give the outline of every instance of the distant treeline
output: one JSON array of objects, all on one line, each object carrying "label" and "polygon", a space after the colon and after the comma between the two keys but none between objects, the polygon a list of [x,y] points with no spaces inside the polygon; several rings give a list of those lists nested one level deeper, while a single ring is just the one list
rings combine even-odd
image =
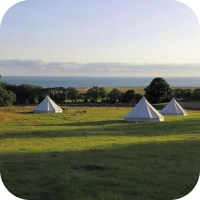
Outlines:
[{"label": "distant treeline", "polygon": [[[137,103],[141,99],[143,95],[135,92],[134,90],[127,90],[126,92],[122,92],[116,88],[109,92],[106,91],[106,88],[100,87],[95,86],[89,89],[86,93],[80,92],[75,88],[71,87],[67,88],[61,87],[48,88],[44,88],[37,86],[27,84],[23,84],[19,86],[9,84],[0,82],[0,106],[6,106],[14,104],[38,104],[48,95],[57,103],[63,104],[69,102],[71,103],[76,102],[88,102],[95,103],[99,102],[106,103]],[[172,90],[167,82],[162,78],[154,78],[150,85],[144,88],[146,98],[152,103],[160,103],[169,101],[173,96],[180,101],[200,101],[200,89],[196,89],[193,91],[190,89],[178,89]]]},{"label": "distant treeline", "polygon": [[80,93],[77,89],[72,87],[66,88],[61,87],[49,88],[44,88],[37,86],[27,84],[19,85],[21,86],[11,85],[6,83],[2,83],[3,88],[8,91],[10,91],[15,94],[15,101],[12,103],[19,104],[36,104],[40,102],[48,95],[49,95],[51,99],[58,103],[77,102],[90,102],[94,103],[101,102],[108,102],[112,103],[121,102],[127,102],[132,101],[137,102],[142,98],[142,94],[136,94],[134,90],[129,90],[124,93],[117,89],[114,89],[108,93],[104,87],[96,87],[91,88],[85,93]]}]

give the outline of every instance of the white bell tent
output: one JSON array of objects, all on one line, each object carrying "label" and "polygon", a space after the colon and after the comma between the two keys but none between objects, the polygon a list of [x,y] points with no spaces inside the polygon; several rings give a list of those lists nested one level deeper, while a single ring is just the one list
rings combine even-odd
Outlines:
[{"label": "white bell tent", "polygon": [[185,115],[183,116],[187,115],[187,112],[179,105],[177,101],[173,98],[166,106],[167,107],[165,107],[161,110],[161,114],[166,115]]},{"label": "white bell tent", "polygon": [[53,102],[49,96],[45,96],[47,97],[33,110],[33,112],[38,113],[62,113],[62,109],[57,105]]},{"label": "white bell tent", "polygon": [[164,121],[164,116],[163,116],[147,101],[145,97],[143,97],[140,101],[125,117],[125,121],[148,121],[155,122]]}]

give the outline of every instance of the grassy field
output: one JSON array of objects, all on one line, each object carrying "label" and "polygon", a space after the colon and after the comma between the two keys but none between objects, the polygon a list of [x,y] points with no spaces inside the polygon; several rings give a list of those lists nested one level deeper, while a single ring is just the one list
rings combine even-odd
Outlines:
[{"label": "grassy field", "polygon": [[189,112],[188,117],[176,116],[165,117],[165,122],[159,123],[129,123],[123,121],[123,116],[131,109],[127,108],[82,108],[87,110],[87,114],[75,114],[76,108],[70,108],[62,114],[35,114],[31,113],[32,107],[11,107],[9,108],[0,108],[0,170],[4,184],[10,192],[18,197],[30,200],[149,200],[169,200],[181,198],[186,195],[193,189],[197,182],[199,176],[200,166],[200,112]]}]

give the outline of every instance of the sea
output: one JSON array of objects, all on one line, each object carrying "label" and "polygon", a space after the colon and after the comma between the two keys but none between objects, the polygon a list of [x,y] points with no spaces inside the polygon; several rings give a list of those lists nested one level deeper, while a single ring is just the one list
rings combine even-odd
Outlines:
[{"label": "sea", "polygon": [[[137,87],[141,86],[143,87],[149,85],[150,83],[153,79],[152,77],[52,77],[30,76],[2,76],[1,79],[2,82],[6,82],[9,84],[21,85],[22,84],[30,84],[40,86],[45,88],[52,87],[73,87],[80,88],[96,86],[101,87],[129,87],[133,86]],[[173,87],[200,87],[200,77],[166,77],[165,80]]]}]

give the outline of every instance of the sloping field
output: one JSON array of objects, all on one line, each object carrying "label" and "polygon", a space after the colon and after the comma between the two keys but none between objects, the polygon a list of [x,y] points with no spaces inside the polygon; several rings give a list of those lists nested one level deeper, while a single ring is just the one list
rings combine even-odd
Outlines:
[{"label": "sloping field", "polygon": [[187,117],[179,116],[177,117],[173,116],[165,117],[165,122],[159,123],[129,123],[123,121],[123,116],[131,109],[127,108],[82,108],[87,110],[87,114],[75,114],[76,108],[70,108],[62,114],[35,114],[31,113],[32,107],[12,107],[8,108],[0,108],[0,172],[4,183],[8,190],[18,197],[30,200],[131,200],[169,200],[181,198],[190,192],[196,184],[199,176],[200,168],[200,112],[190,112]]}]

